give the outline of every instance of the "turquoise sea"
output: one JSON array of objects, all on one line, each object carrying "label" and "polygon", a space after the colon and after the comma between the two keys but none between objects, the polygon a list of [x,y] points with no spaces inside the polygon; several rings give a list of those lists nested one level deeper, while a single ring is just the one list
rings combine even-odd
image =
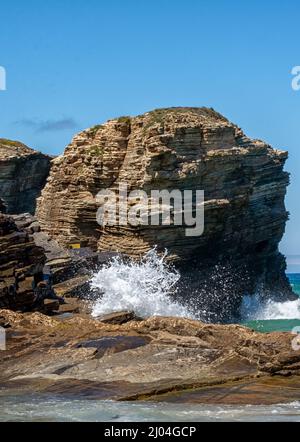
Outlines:
[{"label": "turquoise sea", "polygon": [[288,275],[292,286],[295,292],[300,295],[300,274],[290,274]]},{"label": "turquoise sea", "polygon": [[269,332],[278,331],[291,332],[296,327],[300,327],[300,273],[294,273],[292,274],[288,274],[289,279],[295,293],[299,295],[299,301],[288,302],[284,304],[275,303],[271,303],[267,305],[254,314],[257,318],[243,322],[243,324],[255,330],[262,332]]}]

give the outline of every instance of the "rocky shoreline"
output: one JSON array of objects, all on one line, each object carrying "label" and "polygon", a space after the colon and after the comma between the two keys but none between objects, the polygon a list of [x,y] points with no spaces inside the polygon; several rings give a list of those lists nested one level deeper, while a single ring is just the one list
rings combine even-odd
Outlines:
[{"label": "rocky shoreline", "polygon": [[78,308],[79,313],[54,317],[48,317],[40,313],[19,314],[5,310],[0,310],[0,323],[7,330],[7,351],[0,353],[1,374],[0,379],[0,389],[8,394],[23,394],[31,392],[44,394],[51,393],[73,398],[110,399],[121,401],[156,401],[225,404],[266,404],[285,403],[300,399],[300,351],[293,351],[291,344],[295,336],[288,333],[261,334],[237,325],[214,325],[181,318],[155,317],[143,320],[125,312],[93,320],[81,304]]},{"label": "rocky shoreline", "polygon": [[[264,142],[250,139],[235,125],[213,110],[205,108],[173,108],[153,111],[137,117],[121,117],[78,134],[61,157],[54,159],[50,170],[51,158],[31,150],[21,143],[0,140],[0,247],[0,325],[6,332],[7,349],[0,352],[0,390],[6,394],[47,393],[94,399],[113,399],[119,401],[157,401],[226,404],[273,404],[300,400],[300,350],[294,351],[291,344],[297,337],[289,333],[262,334],[238,325],[220,325],[237,318],[244,295],[261,294],[262,298],[284,301],[297,299],[285,275],[286,263],[278,248],[288,216],[284,202],[289,176],[283,169],[288,153],[274,149]],[[169,251],[169,260],[180,270],[181,278],[177,297],[194,304],[200,312],[211,311],[206,323],[182,318],[156,316],[145,319],[137,317],[134,312],[121,312],[98,318],[91,317],[89,281],[93,272],[118,255],[136,260],[154,246]],[[121,181],[126,181],[130,189],[205,189],[205,231],[201,237],[192,239],[184,235],[185,227],[179,226],[111,227],[100,229],[96,222],[97,192],[103,188],[115,189]],[[34,217],[36,199],[41,194]]]}]

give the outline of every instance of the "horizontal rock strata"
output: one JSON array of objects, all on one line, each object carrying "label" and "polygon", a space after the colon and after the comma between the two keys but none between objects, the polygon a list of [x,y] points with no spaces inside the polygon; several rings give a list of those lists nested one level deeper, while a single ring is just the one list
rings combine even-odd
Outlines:
[{"label": "horizontal rock strata", "polygon": [[35,284],[42,279],[42,275],[44,264],[46,259],[43,250],[36,246],[32,237],[25,231],[18,228],[14,220],[9,216],[0,213],[0,307],[18,310],[23,310],[30,309],[36,301],[36,297],[34,293]]},{"label": "horizontal rock strata", "polygon": [[19,142],[4,139],[0,139],[0,196],[5,202],[9,214],[19,214],[24,212],[35,213],[36,200],[44,186],[50,170],[51,157],[31,149]]},{"label": "horizontal rock strata", "polygon": [[[46,311],[52,313],[51,306],[55,307],[55,303],[47,303],[46,309],[41,298],[37,304],[33,288],[43,279],[58,297],[79,298],[87,298],[89,293],[92,299],[93,295],[90,290],[90,280],[94,272],[101,266],[109,261],[116,254],[104,253],[95,253],[90,249],[76,251],[68,250],[63,248],[46,234],[40,231],[40,227],[35,217],[27,213],[18,215],[4,215],[2,212],[1,217],[0,246],[1,259],[0,274],[0,307],[10,308],[14,310],[29,310]],[[26,291],[20,290],[20,284],[24,285],[24,277],[26,281]],[[65,312],[65,308],[60,304],[58,313]],[[0,213],[1,211],[1,199],[0,201]],[[28,264],[32,266],[27,269]]]},{"label": "horizontal rock strata", "polygon": [[[216,314],[225,317],[238,310],[243,292],[254,293],[259,289],[279,299],[293,298],[285,273],[285,261],[278,251],[278,245],[284,233],[288,216],[284,202],[289,176],[283,169],[287,156],[286,152],[274,149],[263,141],[249,139],[238,127],[213,110],[204,108],[173,108],[157,110],[134,118],[125,117],[113,120],[78,134],[66,149],[64,155],[54,160],[52,171],[38,204],[37,214],[43,230],[63,245],[78,244],[103,251],[117,251],[137,258],[156,245],[162,250],[167,249],[171,260],[184,269],[184,274],[191,279],[196,275],[195,297],[201,300],[205,296],[198,291],[205,286],[205,293],[217,293]],[[186,236],[185,226],[107,226],[101,229],[95,220],[99,205],[95,197],[101,189],[117,190],[120,183],[127,183],[128,191],[137,190],[147,191],[167,189],[192,190],[200,189],[205,191],[205,233],[198,237]],[[208,289],[213,280],[213,286]]]}]

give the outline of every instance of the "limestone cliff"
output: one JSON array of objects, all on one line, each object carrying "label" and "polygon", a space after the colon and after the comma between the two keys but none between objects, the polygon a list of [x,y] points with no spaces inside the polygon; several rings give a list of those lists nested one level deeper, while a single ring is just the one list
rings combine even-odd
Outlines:
[{"label": "limestone cliff", "polygon": [[0,197],[4,200],[7,207],[8,213],[18,214],[24,212],[35,213],[36,199],[39,196],[49,174],[51,158],[48,156],[29,148],[20,142],[0,139]]},{"label": "limestone cliff", "polygon": [[[48,182],[39,200],[37,214],[43,230],[63,244],[77,243],[103,251],[117,251],[137,258],[156,244],[160,250],[168,249],[171,259],[186,270],[184,274],[197,281],[198,300],[206,297],[199,292],[201,285],[206,293],[218,293],[218,311],[230,300],[230,310],[235,311],[240,301],[241,293],[253,293],[260,287],[274,296],[281,298],[291,293],[285,274],[285,261],[278,251],[278,245],[283,235],[288,216],[284,202],[289,176],[283,169],[287,156],[286,152],[274,149],[263,141],[249,139],[242,130],[212,109],[202,108],[172,108],[153,111],[133,118],[123,117],[85,131],[75,136],[63,155],[55,160]],[[141,189],[148,192],[152,189],[203,189],[205,193],[205,230],[203,235],[198,237],[187,237],[183,226],[117,226],[101,229],[96,222],[97,203],[95,197],[102,188],[117,189],[119,182],[128,184],[128,190]]]}]

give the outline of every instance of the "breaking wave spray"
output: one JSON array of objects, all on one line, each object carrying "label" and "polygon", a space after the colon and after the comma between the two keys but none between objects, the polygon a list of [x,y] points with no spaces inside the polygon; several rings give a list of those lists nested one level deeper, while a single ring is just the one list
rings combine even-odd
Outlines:
[{"label": "breaking wave spray", "polygon": [[192,309],[178,302],[174,299],[177,289],[177,284],[180,278],[180,274],[171,266],[166,263],[166,259],[167,251],[163,256],[159,256],[156,249],[151,249],[139,262],[131,260],[125,260],[120,257],[113,258],[110,263],[102,267],[93,277],[91,283],[91,287],[94,292],[99,293],[99,297],[94,304],[92,313],[95,318],[103,314],[121,311],[134,311],[137,315],[142,317],[159,316],[169,316],[191,318],[195,318]]},{"label": "breaking wave spray", "polygon": [[[139,261],[130,260],[119,257],[113,258],[110,263],[103,266],[99,271],[95,273],[91,281],[91,286],[95,299],[92,311],[94,317],[109,313],[123,311],[133,311],[139,316],[146,318],[152,316],[169,316],[203,320],[207,322],[216,322],[218,318],[210,317],[206,310],[199,311],[190,298],[188,306],[181,300],[176,300],[177,289],[180,278],[179,272],[166,262],[167,251],[162,257],[154,247]],[[300,300],[281,303],[270,300],[263,301],[259,293],[255,296],[245,296],[241,308],[240,321],[279,319],[300,319]],[[211,303],[219,302],[215,293],[210,293]],[[231,292],[229,282],[225,281],[228,291]],[[202,289],[209,292],[209,288]]]}]

